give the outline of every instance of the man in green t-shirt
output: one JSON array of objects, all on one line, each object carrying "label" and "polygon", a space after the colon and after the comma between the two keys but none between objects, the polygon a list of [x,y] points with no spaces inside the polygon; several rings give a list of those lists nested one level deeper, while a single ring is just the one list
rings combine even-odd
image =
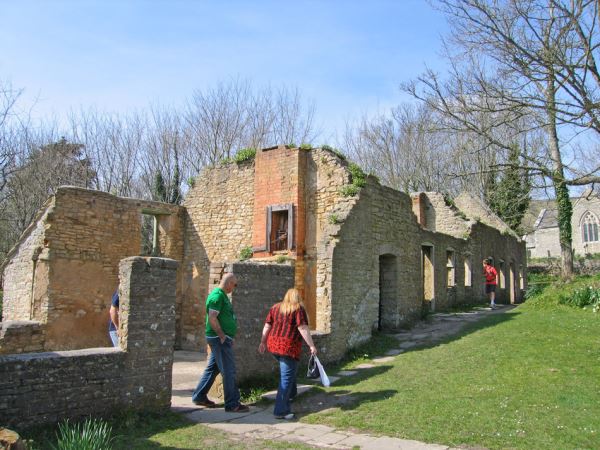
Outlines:
[{"label": "man in green t-shirt", "polygon": [[235,359],[233,351],[233,344],[237,329],[237,320],[231,303],[227,295],[231,293],[237,285],[237,280],[234,274],[230,273],[224,276],[219,286],[214,289],[208,296],[206,302],[206,339],[211,351],[206,368],[192,396],[192,400],[195,404],[209,407],[216,407],[215,403],[208,399],[207,395],[217,375],[221,372],[223,380],[223,388],[225,403],[225,410],[229,412],[249,412],[249,407],[240,403],[240,394],[236,382],[236,376]]}]

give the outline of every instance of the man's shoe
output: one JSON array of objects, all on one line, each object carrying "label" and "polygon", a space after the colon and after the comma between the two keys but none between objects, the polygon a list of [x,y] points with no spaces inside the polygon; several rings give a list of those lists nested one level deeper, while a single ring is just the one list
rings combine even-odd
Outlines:
[{"label": "man's shoe", "polygon": [[275,416],[276,419],[285,420],[291,420],[295,419],[295,414],[293,413],[288,413],[290,414]]},{"label": "man's shoe", "polygon": [[235,407],[231,408],[225,408],[225,411],[228,412],[233,412],[238,413],[249,412],[250,410],[248,406],[241,404],[240,404]]},{"label": "man's shoe", "polygon": [[200,400],[193,400],[193,403],[196,405],[203,406],[209,408],[214,408],[216,407],[216,403],[212,401],[207,398],[208,399]]}]

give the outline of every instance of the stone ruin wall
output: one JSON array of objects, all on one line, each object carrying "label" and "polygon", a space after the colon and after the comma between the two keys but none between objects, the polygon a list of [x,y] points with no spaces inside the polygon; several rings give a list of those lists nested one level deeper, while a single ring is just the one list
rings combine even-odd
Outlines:
[{"label": "stone ruin wall", "polygon": [[[118,281],[118,262],[125,257],[139,255],[141,251],[141,216],[144,209],[171,213],[159,216],[159,228],[169,233],[160,240],[162,255],[181,261],[183,253],[182,224],[183,215],[181,207],[155,202],[115,197],[106,193],[79,188],[64,187],[59,189],[46,213],[36,222],[35,231],[19,243],[14,257],[7,264],[4,274],[7,304],[32,305],[29,318],[40,321],[45,329],[44,346],[45,351],[109,346],[110,342],[107,333],[110,300]],[[33,278],[33,294],[23,296],[23,289],[12,290],[10,286]],[[21,318],[10,315],[10,308],[3,320],[16,320]],[[39,254],[36,263],[24,261],[35,254]]]},{"label": "stone ruin wall", "polygon": [[175,298],[177,262],[168,259],[133,257],[121,261],[119,268],[121,303],[120,314],[121,348],[103,348],[0,356],[0,423],[20,431],[31,426],[57,422],[65,418],[76,419],[91,415],[106,415],[132,409],[141,410],[168,411],[171,400],[171,377],[175,328]]},{"label": "stone ruin wall", "polygon": [[[208,294],[207,287],[215,282],[210,280],[210,264],[239,260],[240,249],[252,244],[254,212],[254,188],[255,184],[254,163],[250,161],[239,164],[233,163],[206,170],[196,181],[194,188],[189,192],[184,205],[187,211],[186,239],[184,263],[183,313],[187,320],[182,326],[181,348],[196,349],[204,347],[204,300]],[[350,183],[350,177],[344,163],[332,151],[317,149],[306,152],[294,148],[293,152],[300,152],[299,168],[305,168],[304,174],[298,173],[298,182],[304,185],[305,207],[305,255],[296,259],[295,268],[296,286],[304,287],[305,300],[311,321],[311,327],[323,331],[330,330],[332,248],[329,241],[331,235],[339,226],[330,222],[332,214],[341,217],[349,212],[355,201],[355,197],[343,197],[339,188]],[[287,173],[282,173],[273,175],[283,177]]]},{"label": "stone ruin wall", "polygon": [[321,149],[312,149],[307,155],[307,169],[305,183],[306,213],[304,270],[306,303],[313,305],[310,317],[312,328],[325,333],[330,332],[332,325],[331,321],[332,307],[331,297],[332,285],[333,249],[335,245],[335,236],[345,216],[349,213],[356,201],[355,197],[344,197],[339,190],[350,183],[350,175],[343,161],[333,152]]},{"label": "stone ruin wall", "polygon": [[182,322],[178,329],[177,345],[183,349],[196,350],[204,349],[205,345],[204,329],[205,319],[204,305],[209,284],[210,264],[216,262],[239,261],[241,249],[252,246],[252,223],[254,211],[254,161],[240,163],[232,163],[205,170],[196,180],[194,186],[187,194],[184,204],[186,210],[185,249],[183,260],[183,283],[180,308],[182,316]]},{"label": "stone ruin wall", "polygon": [[463,193],[454,200],[455,205],[472,220],[484,224],[493,229],[495,229],[502,233],[508,233],[514,237],[518,237],[510,228],[510,227],[495,214],[491,210],[488,206],[484,204],[479,200],[475,198],[470,194],[466,193]]},{"label": "stone ruin wall", "polygon": [[469,231],[469,222],[463,214],[461,218],[461,212],[465,213],[456,207],[446,203],[443,194],[436,192],[424,192],[425,202],[426,225],[424,228],[434,232],[441,233],[459,238],[465,238]]},{"label": "stone ruin wall", "polygon": [[[11,250],[7,256],[6,261],[11,260],[4,268],[3,303],[3,315],[0,320],[28,321],[34,318],[33,307],[33,296],[37,297],[39,302],[47,304],[47,300],[41,292],[34,293],[34,278],[47,280],[47,274],[42,274],[42,268],[37,267],[37,261],[44,246],[45,221],[54,204],[54,198],[50,198],[36,216],[33,223],[27,228],[23,235],[21,244]],[[47,321],[47,315],[41,312],[46,312],[46,308],[34,315],[39,320]],[[38,275],[34,276],[37,268]]]},{"label": "stone ruin wall", "polygon": [[[423,286],[421,278],[421,245],[426,242],[434,247],[436,308],[440,309],[467,299],[482,297],[483,285],[479,283],[481,255],[518,253],[523,246],[515,244],[514,240],[482,224],[467,220],[454,208],[448,207],[440,194],[421,194],[429,209],[426,219],[436,225],[437,233],[421,228],[414,213],[414,200],[403,193],[381,186],[371,178],[357,197],[344,197],[339,190],[351,181],[345,162],[328,150],[315,149],[301,153],[306,168],[304,179],[306,241],[304,257],[295,261],[295,284],[299,284],[298,273],[303,273],[306,303],[315,307],[310,326],[323,335],[317,338],[325,348],[327,359],[340,357],[346,349],[367,339],[378,323],[379,285],[379,255],[391,254],[396,257],[399,302],[385,307],[383,327],[393,329],[419,317],[423,306]],[[252,244],[255,182],[254,161],[234,163],[208,170],[200,177],[186,199],[185,208],[172,217],[185,216],[184,242],[175,238],[165,241],[163,237],[181,234],[183,219],[161,223],[161,247],[171,253],[180,252],[183,265],[177,286],[177,346],[193,350],[204,349],[204,302],[208,288],[218,277],[216,271],[211,281],[211,263],[239,260],[240,249]],[[121,201],[135,202],[139,218],[140,207],[165,207],[130,199],[121,199],[98,193],[116,208],[113,223],[133,214],[129,204],[118,206]],[[96,215],[90,221],[73,214],[63,214],[62,231],[79,226],[88,228],[101,225]],[[456,285],[450,289],[446,286],[446,252],[449,247],[455,252],[456,262],[455,271]],[[79,247],[74,258],[70,261],[66,239],[60,250],[65,252],[63,265],[76,264],[99,251],[94,249],[87,253]],[[109,286],[101,301],[102,310],[101,333],[106,342],[107,309],[112,287]],[[473,287],[464,287],[464,262],[465,257],[471,257]],[[106,231],[106,234],[139,239],[141,232]],[[85,216],[90,208],[89,200],[72,208]],[[50,242],[61,242],[61,237],[50,234]],[[75,230],[68,235],[80,236],[84,230]],[[96,198],[92,204],[103,203]],[[471,239],[463,239],[470,232]],[[132,246],[139,249],[139,241]],[[89,264],[103,264],[94,260]],[[132,215],[126,222],[135,220]],[[453,235],[444,234],[439,228]]]},{"label": "stone ruin wall", "polygon": [[[352,347],[367,340],[378,326],[379,310],[379,256],[385,254],[394,255],[396,259],[397,296],[405,294],[401,301],[386,308],[385,327],[394,329],[401,319],[415,316],[420,310],[420,299],[418,289],[414,289],[414,279],[410,277],[415,271],[413,260],[417,260],[418,227],[415,217],[412,213],[410,198],[405,194],[381,186],[374,182],[370,182],[360,191],[357,203],[342,223],[336,235],[336,244],[333,250],[332,317],[332,333],[327,351],[337,353],[335,357],[342,357],[345,348]],[[402,286],[411,286],[411,289],[401,289]]]},{"label": "stone ruin wall", "polygon": [[[305,228],[305,256],[295,261],[295,273],[304,272],[305,299],[309,310],[314,305],[314,315],[311,319],[311,327],[316,329],[319,342],[326,347],[324,356],[329,360],[341,357],[346,349],[367,339],[378,325],[379,285],[379,255],[390,254],[396,255],[399,302],[384,309],[384,328],[394,329],[419,318],[423,310],[423,287],[421,267],[421,246],[425,244],[433,246],[435,309],[442,309],[461,302],[482,299],[483,286],[480,273],[481,243],[470,235],[476,223],[455,207],[446,204],[441,193],[421,193],[425,218],[433,225],[434,232],[420,226],[414,213],[414,199],[403,193],[380,185],[372,179],[357,197],[343,197],[340,189],[352,181],[345,162],[328,150],[314,149],[299,154],[307,157],[304,187],[306,213]],[[210,189],[210,177],[218,177],[226,187],[231,183],[240,187],[244,181],[239,172],[247,176],[245,187],[252,187],[252,165],[247,163],[247,173],[235,164],[207,172],[206,186],[197,192],[199,201],[197,211],[190,222],[207,212],[211,215],[220,207],[208,205],[215,196]],[[489,250],[500,255],[510,251],[505,245],[506,238],[497,231],[481,224],[484,228],[480,233]],[[238,235],[220,242],[224,247],[223,255],[237,260],[237,249],[243,246]],[[448,287],[447,250],[454,251],[454,286]],[[207,220],[202,226],[200,236],[218,235],[220,229]],[[472,286],[465,286],[465,261],[468,257],[471,269]],[[247,204],[252,204],[253,189],[242,189],[241,194]],[[210,282],[201,285],[216,284],[224,268],[221,264]],[[217,261],[219,253],[211,251],[212,258],[205,259],[204,265]],[[248,219],[246,230],[252,230],[252,220]],[[198,301],[198,309],[203,311],[203,301]],[[203,300],[207,292],[196,295]],[[494,247],[495,238],[502,243]]]},{"label": "stone ruin wall", "polygon": [[[485,298],[481,264],[482,254],[494,255],[497,260],[505,259],[508,279],[509,260],[515,267],[515,300],[520,300],[522,293],[517,272],[525,266],[525,247],[512,236],[480,223],[466,219],[454,208],[446,205],[441,196],[430,203],[435,209],[438,233],[420,227],[414,214],[412,199],[407,195],[371,181],[361,191],[355,205],[329,240],[333,248],[331,333],[323,339],[329,359],[338,359],[345,350],[369,338],[373,329],[379,326],[379,287],[380,255],[395,255],[397,294],[396,302],[384,303],[381,326],[385,329],[395,329],[420,318],[424,307],[430,308],[424,302],[421,245],[433,246],[435,310],[444,309],[460,303],[475,301],[482,302]],[[454,286],[448,286],[447,251],[452,251],[454,256]],[[471,286],[465,286],[465,259],[470,260]],[[508,303],[510,300],[507,289],[499,289],[499,301]],[[441,226],[452,235],[440,232]]]}]

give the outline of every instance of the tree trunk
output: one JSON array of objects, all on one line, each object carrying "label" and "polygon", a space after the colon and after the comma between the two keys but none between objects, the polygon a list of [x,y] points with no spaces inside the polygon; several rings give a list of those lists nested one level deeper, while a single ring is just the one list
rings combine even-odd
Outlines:
[{"label": "tree trunk", "polygon": [[554,187],[557,204],[559,235],[559,239],[561,250],[561,274],[564,279],[572,277],[574,272],[573,265],[571,220],[572,216],[572,206],[569,195],[569,191],[564,179],[564,168],[560,151],[558,135],[556,127],[556,114],[555,103],[556,93],[553,74],[549,76],[547,86],[547,104],[548,126],[547,124],[549,152],[552,161],[553,171],[552,182]]},{"label": "tree trunk", "polygon": [[572,229],[571,224],[572,210],[572,206],[569,195],[568,189],[563,180],[554,178],[553,182],[555,190],[557,204],[559,232],[559,238],[561,250],[561,274],[564,279],[572,277],[574,273],[573,264],[572,241]]}]

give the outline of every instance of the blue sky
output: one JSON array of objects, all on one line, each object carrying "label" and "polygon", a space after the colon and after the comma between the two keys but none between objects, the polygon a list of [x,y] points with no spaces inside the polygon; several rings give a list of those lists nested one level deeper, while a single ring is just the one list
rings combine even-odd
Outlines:
[{"label": "blue sky", "polygon": [[433,68],[444,68],[439,56],[440,38],[446,27],[444,18],[424,0],[318,1],[101,1],[26,1],[0,0],[0,79],[10,81],[14,87],[24,88],[27,103],[37,99],[34,109],[36,117],[64,116],[69,110],[92,106],[109,111],[128,111],[157,102],[179,106],[195,89],[203,89],[233,78],[249,79],[254,85],[297,86],[306,98],[316,101],[317,124],[324,130],[324,139],[343,128],[344,122],[366,112],[382,111],[406,99],[398,90],[399,83],[413,78],[423,71],[425,64]]}]

